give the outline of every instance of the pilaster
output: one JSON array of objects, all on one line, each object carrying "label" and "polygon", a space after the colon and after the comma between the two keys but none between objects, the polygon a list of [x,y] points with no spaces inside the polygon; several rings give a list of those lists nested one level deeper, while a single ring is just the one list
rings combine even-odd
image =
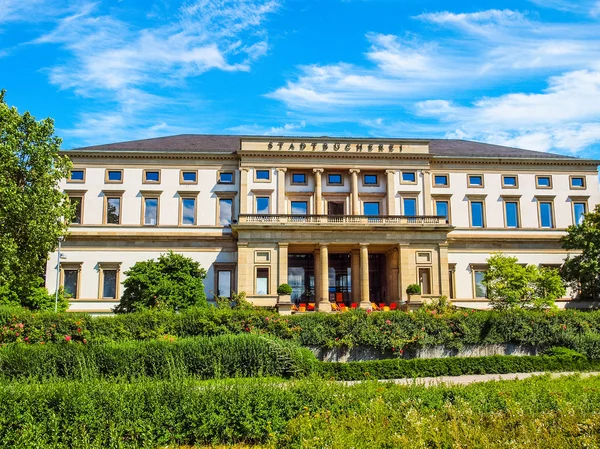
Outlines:
[{"label": "pilaster", "polygon": [[285,174],[288,168],[277,168],[277,214],[285,214]]},{"label": "pilaster", "polygon": [[240,170],[240,195],[239,199],[240,205],[240,214],[248,214],[248,174],[249,168],[243,166]]},{"label": "pilaster", "polygon": [[349,172],[351,175],[351,189],[352,215],[361,215],[360,210],[358,192],[358,173],[360,173],[360,169],[350,169]]},{"label": "pilaster", "polygon": [[360,266],[361,288],[361,298],[360,307],[367,310],[372,308],[370,298],[369,274],[368,244],[362,243],[360,245]]},{"label": "pilaster", "polygon": [[319,247],[320,251],[320,297],[318,303],[318,311],[327,312],[331,312],[331,305],[329,299],[329,282],[328,259],[328,248],[327,244],[320,243]]},{"label": "pilaster", "polygon": [[395,208],[395,176],[396,170],[386,170],[385,172],[387,176],[386,201],[386,205],[387,215],[396,215]]},{"label": "pilaster", "polygon": [[319,168],[313,169],[315,180],[315,211],[317,215],[323,215],[322,190],[322,174],[325,169]]},{"label": "pilaster", "polygon": [[425,215],[429,216],[433,214],[432,209],[431,184],[431,172],[428,170],[423,170],[423,179],[424,213]]},{"label": "pilaster", "polygon": [[438,243],[439,253],[439,265],[440,295],[444,295],[450,298],[449,277],[448,250],[448,243]]}]

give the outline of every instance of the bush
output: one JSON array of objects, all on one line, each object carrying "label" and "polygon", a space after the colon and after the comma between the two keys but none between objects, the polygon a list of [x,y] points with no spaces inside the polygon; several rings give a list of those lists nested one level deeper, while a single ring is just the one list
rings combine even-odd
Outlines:
[{"label": "bush", "polygon": [[160,255],[158,261],[150,260],[135,263],[125,274],[127,278],[123,283],[125,288],[119,305],[113,310],[117,313],[129,313],[151,308],[166,310],[181,310],[191,307],[208,307],[204,290],[203,280],[206,276],[206,271],[200,267],[199,263],[187,257],[170,251],[169,253]]},{"label": "bush", "polygon": [[292,293],[292,288],[289,284],[285,284],[285,283],[278,286],[277,293],[279,295],[291,295]]},{"label": "bush", "polygon": [[410,295],[417,295],[421,294],[421,289],[420,285],[416,284],[412,284],[408,286],[406,290],[406,293]]}]

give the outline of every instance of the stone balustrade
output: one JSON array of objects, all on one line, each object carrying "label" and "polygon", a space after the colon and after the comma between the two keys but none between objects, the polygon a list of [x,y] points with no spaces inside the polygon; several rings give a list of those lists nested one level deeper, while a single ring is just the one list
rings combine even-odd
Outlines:
[{"label": "stone balustrade", "polygon": [[317,224],[345,224],[358,225],[362,224],[369,225],[406,225],[410,226],[419,225],[448,225],[446,217],[442,216],[408,216],[386,215],[302,215],[277,214],[239,214],[239,224],[286,224],[297,225],[308,224],[312,225]]}]

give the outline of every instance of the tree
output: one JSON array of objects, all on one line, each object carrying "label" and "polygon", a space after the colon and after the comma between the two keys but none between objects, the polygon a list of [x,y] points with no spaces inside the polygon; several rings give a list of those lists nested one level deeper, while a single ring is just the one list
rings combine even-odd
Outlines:
[{"label": "tree", "polygon": [[584,215],[583,221],[579,224],[570,226],[567,230],[567,235],[562,238],[562,245],[564,249],[582,251],[577,256],[569,256],[561,268],[561,274],[573,292],[579,292],[581,299],[592,300],[600,299],[600,204],[594,211]]},{"label": "tree", "polygon": [[501,253],[495,253],[487,260],[489,267],[484,276],[484,281],[492,308],[497,309],[524,308],[534,308],[539,309],[553,307],[555,299],[564,296],[566,289],[557,269],[547,268],[538,269],[535,265],[524,266],[518,263],[518,258],[506,256]]},{"label": "tree", "polygon": [[170,251],[160,255],[157,261],[153,259],[146,261],[137,262],[133,267],[124,273],[128,277],[123,283],[125,288],[119,305],[113,310],[117,313],[127,313],[152,308],[164,310],[180,310],[190,307],[208,307],[203,282],[206,276],[206,271],[200,267],[200,264],[185,256]]},{"label": "tree", "polygon": [[39,298],[48,254],[56,249],[58,238],[66,234],[73,210],[66,195],[57,188],[59,181],[67,176],[71,164],[69,158],[59,154],[61,139],[55,136],[53,120],[49,118],[38,122],[29,112],[20,114],[15,107],[9,107],[5,101],[5,91],[1,91],[0,97],[0,303],[19,304],[35,308],[42,307],[47,301],[29,300],[30,295]]}]

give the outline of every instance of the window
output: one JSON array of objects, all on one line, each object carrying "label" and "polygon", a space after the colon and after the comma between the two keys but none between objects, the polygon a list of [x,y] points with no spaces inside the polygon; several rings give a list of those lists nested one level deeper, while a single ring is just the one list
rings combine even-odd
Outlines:
[{"label": "window", "polygon": [[540,175],[536,176],[536,184],[537,188],[552,188],[552,178],[549,176],[538,176]]},{"label": "window", "polygon": [[342,185],[342,175],[340,174],[335,174],[332,173],[328,174],[328,184],[333,185]]},{"label": "window", "polygon": [[376,216],[380,215],[380,203],[378,202],[364,202],[363,206],[364,210],[364,215],[369,216]]},{"label": "window", "polygon": [[78,225],[82,224],[83,208],[83,196],[70,196],[69,194],[69,199],[71,204],[74,208],[75,212],[71,222],[71,226],[72,224]]},{"label": "window", "polygon": [[158,220],[159,198],[153,198],[143,197],[143,225],[149,226],[153,226],[158,225]]},{"label": "window", "polygon": [[584,189],[586,188],[585,177],[579,176],[570,176],[570,188],[573,189]]},{"label": "window", "polygon": [[110,224],[119,225],[121,222],[121,196],[106,196],[105,203],[105,224]]},{"label": "window", "polygon": [[69,172],[69,177],[68,182],[85,182],[85,170],[83,169],[74,169]]},{"label": "window", "polygon": [[259,214],[269,214],[270,212],[269,204],[270,202],[270,198],[268,197],[257,197],[256,200],[256,213]]},{"label": "window", "polygon": [[306,201],[291,201],[291,214],[296,215],[307,215],[308,213],[308,202]]},{"label": "window", "polygon": [[520,228],[519,211],[519,203],[516,201],[504,201],[505,213],[505,226],[508,228]]},{"label": "window", "polygon": [[483,181],[483,175],[468,175],[468,187],[482,187],[484,186]]},{"label": "window", "polygon": [[435,203],[436,216],[440,216],[445,217],[448,222],[449,220],[449,201],[447,200],[436,200]]},{"label": "window", "polygon": [[416,172],[412,171],[414,172],[402,172],[402,183],[405,184],[416,184],[417,180],[416,176]]},{"label": "window", "polygon": [[299,184],[303,185],[307,184],[306,175],[305,173],[292,173],[292,184]]},{"label": "window", "polygon": [[114,299],[116,298],[117,282],[117,270],[103,270],[103,289],[102,298],[107,298]]},{"label": "window", "polygon": [[336,216],[344,215],[344,202],[334,201],[328,201],[327,204],[327,214],[331,216]]},{"label": "window", "polygon": [[188,197],[181,197],[181,225],[196,225],[196,198]]},{"label": "window", "polygon": [[105,182],[108,183],[122,183],[123,181],[123,170],[119,169],[107,169],[105,173]]},{"label": "window", "polygon": [[477,200],[475,201],[471,201],[470,204],[471,223],[471,227],[480,227],[480,228],[484,227],[484,202]]},{"label": "window", "polygon": [[197,184],[198,180],[198,175],[197,171],[181,171],[180,174],[180,183],[187,184]]},{"label": "window", "polygon": [[143,183],[160,183],[160,171],[158,170],[144,170],[143,175]]},{"label": "window", "polygon": [[218,183],[221,184],[233,184],[234,182],[234,176],[233,172],[219,172]]},{"label": "window", "polygon": [[548,201],[539,201],[539,215],[540,227],[545,228],[554,228],[553,211],[553,203]]},{"label": "window", "polygon": [[485,270],[473,270],[474,288],[474,298],[487,298],[487,288],[484,282]]},{"label": "window", "polygon": [[260,170],[255,170],[255,177],[256,181],[261,181],[263,182],[270,181],[270,170],[258,169]]},{"label": "window", "polygon": [[502,187],[505,188],[517,188],[518,186],[518,179],[516,175],[502,175]]},{"label": "window", "polygon": [[424,295],[431,295],[431,268],[418,268],[418,280],[421,287],[421,293]]},{"label": "window", "polygon": [[227,226],[231,224],[232,219],[233,215],[233,198],[219,198],[219,225],[223,226]]},{"label": "window", "polygon": [[65,295],[71,298],[78,299],[78,293],[79,275],[80,269],[66,269],[66,267],[63,271],[63,287]]},{"label": "window", "polygon": [[363,185],[378,185],[378,176],[374,174],[365,174],[363,177]]},{"label": "window", "polygon": [[232,288],[232,270],[217,270],[217,295],[220,297],[231,298]]},{"label": "window", "polygon": [[449,176],[445,174],[441,174],[443,175],[434,175],[434,186],[448,187],[449,183]]},{"label": "window", "polygon": [[256,270],[256,276],[255,295],[269,295],[269,268],[260,268],[259,266]]},{"label": "window", "polygon": [[573,214],[574,224],[577,225],[581,224],[584,218],[584,215],[587,211],[587,203],[585,202],[573,202]]},{"label": "window", "polygon": [[413,217],[417,215],[417,202],[416,198],[404,198],[403,201],[403,215]]}]

